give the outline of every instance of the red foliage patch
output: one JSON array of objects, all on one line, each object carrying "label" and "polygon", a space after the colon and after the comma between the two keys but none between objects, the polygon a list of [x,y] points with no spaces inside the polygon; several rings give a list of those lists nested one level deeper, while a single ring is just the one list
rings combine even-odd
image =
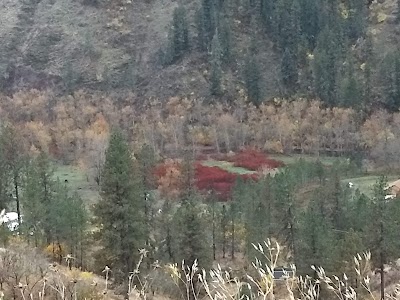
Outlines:
[{"label": "red foliage patch", "polygon": [[242,167],[251,170],[256,171],[265,168],[269,169],[273,169],[284,166],[282,162],[270,159],[263,153],[254,149],[245,149],[231,157],[229,160],[234,163],[234,166],[238,167]]},{"label": "red foliage patch", "polygon": [[[200,155],[195,165],[195,183],[198,190],[203,191],[212,191],[217,195],[219,199],[225,201],[230,198],[232,189],[238,177],[240,177],[245,180],[258,180],[260,174],[248,174],[242,175],[229,172],[218,167],[211,167],[202,165],[201,160],[209,159],[210,155],[204,156]],[[228,156],[222,154],[218,156],[219,159],[226,160],[233,162],[234,166],[241,167],[251,170],[256,171],[263,168],[272,169],[283,166],[283,163],[269,158],[263,153],[252,149],[246,149],[232,156]],[[167,195],[170,190],[180,190],[180,184],[181,166],[179,161],[167,160],[157,167],[154,172],[155,176],[159,179],[159,190]],[[216,156],[213,158],[218,160]]]},{"label": "red foliage patch", "polygon": [[222,200],[226,200],[230,198],[231,191],[235,183],[237,178],[240,177],[246,180],[252,179],[253,180],[258,180],[258,174],[251,174],[243,175],[232,173],[217,167],[211,167],[205,166],[198,162],[197,162],[195,167],[196,187],[200,190],[207,191],[211,190],[215,192],[218,197]]}]

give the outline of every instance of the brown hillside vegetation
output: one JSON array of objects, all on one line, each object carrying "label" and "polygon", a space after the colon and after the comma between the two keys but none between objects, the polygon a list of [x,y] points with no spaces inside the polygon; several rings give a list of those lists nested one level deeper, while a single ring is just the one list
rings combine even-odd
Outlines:
[{"label": "brown hillside vegetation", "polygon": [[250,104],[239,101],[232,105],[208,105],[199,100],[172,98],[167,102],[149,101],[142,105],[130,105],[130,98],[116,99],[111,96],[78,92],[71,96],[57,97],[53,93],[32,90],[28,92],[20,92],[11,96],[1,95],[0,100],[0,115],[4,121],[14,124],[25,138],[29,148],[34,152],[41,149],[66,162],[75,162],[81,159],[88,165],[94,165],[105,149],[110,128],[117,126],[123,128],[134,149],[139,149],[141,145],[148,144],[160,155],[167,156],[179,154],[183,146],[194,146],[200,149],[205,146],[211,146],[217,153],[222,152],[237,151],[249,145],[273,153],[299,153],[343,155],[353,151],[362,151],[382,166],[396,167],[395,158],[400,151],[399,140],[400,114],[377,111],[364,121],[360,121],[354,110],[347,108],[323,108],[319,101],[300,101],[291,102],[280,100],[274,103],[264,104],[257,108]]},{"label": "brown hillside vegetation", "polygon": [[[159,98],[163,101],[174,96],[193,96],[197,98],[210,98],[211,69],[208,59],[209,51],[199,51],[197,44],[197,27],[195,20],[195,13],[202,3],[198,0],[185,1],[182,5],[186,10],[189,23],[190,50],[174,64],[167,66],[162,66],[159,61],[159,50],[166,44],[174,9],[180,3],[163,0],[140,1],[122,0],[115,1],[105,0],[79,0],[75,1],[55,0],[29,0],[21,2],[16,0],[2,1],[0,9],[1,28],[0,33],[3,42],[0,46],[0,71],[4,74],[1,80],[2,89],[9,93],[26,88],[53,89],[58,93],[69,92],[82,88],[94,90],[113,91],[121,95],[132,91],[137,99]],[[257,51],[257,64],[260,68],[260,87],[262,99],[268,99],[285,94],[282,84],[280,65],[283,54],[281,50],[277,51],[277,43],[272,41],[271,34],[260,27],[251,28],[250,24],[260,21],[256,18],[252,19],[246,13],[246,1],[235,1],[226,5],[231,23],[235,57],[222,71],[222,99],[232,101],[241,95],[244,89],[243,70],[247,48],[252,44]],[[398,31],[395,25],[396,0],[374,1],[368,9],[368,32],[372,33],[377,63],[383,61],[386,54],[393,52],[399,39]],[[302,94],[314,93],[310,85],[313,54],[301,52],[299,76]],[[365,36],[355,41],[352,47],[357,64],[365,67],[364,57]],[[382,86],[379,85],[374,93],[377,103],[381,101]],[[382,81],[381,74],[374,70],[372,75],[374,83]]]},{"label": "brown hillside vegetation", "polygon": [[[163,68],[158,61],[158,52],[161,46],[166,43],[168,30],[174,8],[178,6],[178,2],[169,2],[164,0],[136,1],[81,0],[77,1],[54,0],[24,1],[8,0],[0,6],[0,18],[2,22],[0,36],[4,42],[0,46],[0,70],[5,74],[1,85],[10,92],[26,88],[42,88],[54,87],[57,91],[78,87],[97,89],[134,90],[137,95],[147,98],[156,97],[163,99],[173,96],[195,94],[197,98],[209,96],[209,68],[206,55],[196,50],[192,23],[191,43],[194,50],[178,64]],[[277,56],[272,52],[272,44],[265,38],[259,41],[260,63],[268,67],[263,75],[265,96],[273,96],[278,88]],[[233,99],[241,86],[240,66],[242,62],[238,60],[226,71],[224,83],[228,99]],[[242,25],[241,19],[236,19],[234,31],[235,43],[240,53],[248,45],[249,37]],[[199,5],[199,1],[188,1],[184,5],[188,12],[191,19]],[[131,72],[131,76],[127,76],[127,72]]]}]

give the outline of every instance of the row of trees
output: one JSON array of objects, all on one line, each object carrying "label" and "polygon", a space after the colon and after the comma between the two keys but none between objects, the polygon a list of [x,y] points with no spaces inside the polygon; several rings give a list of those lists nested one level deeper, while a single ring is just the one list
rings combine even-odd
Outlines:
[{"label": "row of trees", "polygon": [[317,154],[326,153],[335,154],[358,153],[362,152],[385,166],[390,166],[394,162],[400,148],[398,133],[399,114],[380,110],[368,116],[364,116],[358,111],[348,108],[325,108],[321,102],[301,100],[291,102],[278,99],[273,102],[256,107],[251,104],[239,101],[233,105],[210,105],[202,101],[174,98],[165,103],[155,101],[149,102],[144,106],[133,106],[124,101],[114,102],[108,97],[91,95],[81,92],[72,96],[57,98],[49,92],[30,91],[25,93],[21,92],[12,97],[0,96],[0,116],[14,125],[22,135],[29,151],[33,153],[45,152],[65,162],[80,162],[85,167],[98,169],[104,159],[103,154],[109,138],[110,127],[118,126],[124,129],[131,144],[136,152],[144,144],[150,145],[156,153],[162,155],[177,151],[188,145],[194,147],[213,146],[217,152],[236,151],[245,146],[254,146],[268,151],[289,154],[298,152]]}]

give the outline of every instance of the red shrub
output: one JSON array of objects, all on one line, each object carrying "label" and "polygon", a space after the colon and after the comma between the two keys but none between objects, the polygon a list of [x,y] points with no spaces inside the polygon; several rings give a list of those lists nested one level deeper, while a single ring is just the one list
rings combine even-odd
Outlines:
[{"label": "red shrub", "polygon": [[282,162],[270,159],[263,153],[259,151],[252,149],[246,149],[232,156],[229,160],[234,163],[234,166],[238,167],[242,167],[251,170],[255,171],[259,170],[263,168],[274,169],[280,167],[284,165]]},{"label": "red shrub", "polygon": [[[200,160],[206,158],[200,155],[198,160],[195,164],[195,183],[198,190],[203,191],[214,191],[220,200],[228,200],[231,195],[231,191],[239,175],[243,180],[258,180],[258,173],[241,175],[229,172],[218,167],[211,167],[202,165]],[[167,160],[155,168],[154,173],[158,179],[159,189],[162,194],[177,197],[181,188],[181,165],[179,160]],[[232,161],[235,166],[242,167],[252,170],[258,170],[262,168],[276,168],[282,166],[284,163],[270,159],[264,154],[256,150],[248,149],[229,157],[225,155],[217,155],[226,160]],[[207,155],[207,159],[211,156]]]},{"label": "red shrub", "polygon": [[204,166],[199,163],[196,163],[195,173],[196,181],[196,186],[199,190],[208,191],[212,190],[216,193],[221,200],[225,200],[229,199],[233,187],[235,183],[238,176],[239,176],[246,180],[252,179],[253,180],[257,180],[259,175],[255,174],[239,175],[240,174],[231,173],[225,170],[221,169],[217,167],[212,167]]}]

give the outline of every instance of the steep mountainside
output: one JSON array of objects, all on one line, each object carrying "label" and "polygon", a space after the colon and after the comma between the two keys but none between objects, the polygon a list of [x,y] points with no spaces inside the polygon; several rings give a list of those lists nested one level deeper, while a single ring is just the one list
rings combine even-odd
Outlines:
[{"label": "steep mountainside", "polygon": [[[209,97],[212,77],[211,49],[200,51],[198,44],[198,30],[197,13],[205,2],[194,0],[182,2],[166,0],[114,0],[4,0],[0,5],[0,35],[2,42],[0,46],[0,58],[1,86],[4,91],[11,92],[25,88],[53,88],[60,93],[82,88],[107,91],[132,92],[139,98],[158,98],[163,99],[173,96]],[[277,37],[272,38],[272,30],[291,36],[276,24],[263,26],[271,20],[261,20],[257,11],[262,11],[262,5],[270,0],[260,0],[259,4],[253,1],[239,0],[225,0],[223,14],[229,18],[233,59],[222,67],[221,87],[224,100],[232,100],[245,88],[244,69],[248,63],[246,57],[249,47],[255,49],[257,57],[256,63],[260,71],[258,83],[262,100],[287,94],[283,85],[282,66],[289,72],[293,70],[290,64],[282,65],[282,59],[287,59],[285,51],[289,45],[283,46],[277,42]],[[399,33],[396,19],[397,2],[393,0],[373,1],[368,8],[368,31],[372,39],[376,56],[375,67],[379,66],[384,56],[397,48]],[[168,45],[168,35],[171,31],[174,11],[179,5],[185,9],[189,36],[189,49],[172,64],[160,63],[161,51]],[[311,74],[313,56],[309,51],[315,46],[304,46],[300,40],[296,55],[299,86],[296,91],[302,96],[313,88],[318,96],[325,97],[318,90],[318,82],[311,83],[319,74]],[[358,5],[355,0],[347,0],[338,5],[345,29],[351,40],[351,25],[346,24],[351,21],[352,5]],[[337,94],[340,103],[352,96],[347,94],[344,86],[353,80],[346,77],[346,67],[339,67],[341,80],[336,86],[341,89]],[[354,50],[365,51],[365,38],[351,42]],[[353,54],[356,63],[363,64],[363,54]],[[372,73],[373,82],[379,82],[381,77],[378,71]],[[297,26],[307,26],[307,20],[300,16],[300,22],[306,22]],[[375,87],[375,99],[380,97],[379,87]],[[322,0],[315,0],[323,6],[329,6]],[[273,15],[281,21],[286,15]],[[293,3],[290,14],[297,13]],[[323,23],[325,16],[320,17],[318,22]],[[282,0],[283,5],[290,5],[288,1]],[[302,5],[311,1],[301,0]],[[290,85],[291,77],[286,78]]]},{"label": "steep mountainside", "polygon": [[[166,0],[137,1],[65,0],[5,0],[0,5],[0,34],[2,42],[0,46],[0,70],[3,75],[1,79],[2,87],[9,92],[25,88],[42,88],[55,87],[60,91],[78,88],[132,90],[139,96],[164,98],[177,95],[194,95],[201,97],[209,96],[209,65],[207,61],[207,53],[196,51],[194,14],[201,2],[196,0],[185,2],[190,28],[191,51],[175,64],[163,67],[158,60],[158,52],[166,43],[174,8],[178,7],[178,2]],[[223,84],[227,96],[233,96],[242,88],[241,67],[243,61],[240,54],[248,46],[251,33],[246,31],[241,19],[235,19],[233,31],[235,48],[238,53],[237,58],[230,67],[224,69]],[[259,54],[259,63],[264,66],[261,81],[264,96],[271,96],[275,94],[279,84],[278,64],[279,58],[272,49],[272,43],[261,33],[257,43]]]}]

